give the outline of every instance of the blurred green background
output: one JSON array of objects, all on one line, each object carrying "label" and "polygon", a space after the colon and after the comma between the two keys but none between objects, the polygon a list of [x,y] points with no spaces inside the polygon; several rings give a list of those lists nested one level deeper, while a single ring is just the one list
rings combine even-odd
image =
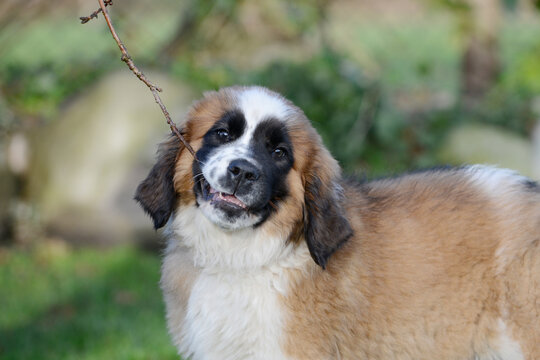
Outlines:
[{"label": "blurred green background", "polygon": [[[118,32],[139,67],[164,90],[163,99],[174,119],[182,119],[189,105],[205,91],[233,84],[260,84],[278,91],[303,108],[346,171],[366,179],[439,164],[488,163],[515,169],[538,180],[540,176],[540,2],[531,0],[361,0],[172,1],[115,0],[109,10]],[[0,4],[0,310],[0,359],[177,359],[167,334],[159,285],[160,250],[164,242],[151,228],[151,223],[132,200],[134,190],[152,165],[157,143],[168,134],[168,127],[150,93],[120,61],[120,54],[101,16],[82,26],[77,19],[97,9],[97,2],[84,0],[32,1],[3,0]]]}]

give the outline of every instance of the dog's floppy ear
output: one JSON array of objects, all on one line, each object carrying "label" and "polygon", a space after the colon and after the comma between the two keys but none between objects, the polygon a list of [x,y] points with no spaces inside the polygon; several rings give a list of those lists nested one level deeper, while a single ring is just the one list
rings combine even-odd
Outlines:
[{"label": "dog's floppy ear", "polygon": [[145,212],[149,214],[153,220],[155,229],[163,227],[168,220],[176,204],[176,194],[173,183],[174,171],[176,160],[181,150],[181,145],[179,139],[175,136],[171,134],[170,138],[159,146],[157,161],[150,171],[146,179],[141,182],[138,187],[135,194],[135,200],[139,202]]},{"label": "dog's floppy ear", "polygon": [[[304,223],[304,235],[311,255],[315,262],[324,269],[330,256],[346,242],[352,236],[353,231],[342,206],[343,198],[343,190],[336,180],[339,175],[339,169],[336,163],[337,173],[334,173],[334,167],[326,168],[322,165],[314,164],[313,168],[305,179],[305,200]],[[330,162],[336,162],[332,158]]]}]

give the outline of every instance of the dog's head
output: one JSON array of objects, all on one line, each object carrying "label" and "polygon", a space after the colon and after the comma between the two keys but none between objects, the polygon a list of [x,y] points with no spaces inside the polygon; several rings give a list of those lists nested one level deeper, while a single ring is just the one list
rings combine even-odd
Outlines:
[{"label": "dog's head", "polygon": [[189,207],[197,207],[197,216],[204,216],[224,232],[233,232],[251,228],[283,234],[285,241],[300,241],[303,237],[315,262],[324,268],[330,255],[348,239],[352,232],[343,207],[340,168],[323,145],[319,136],[301,110],[278,94],[262,87],[232,87],[209,93],[193,106],[181,128],[184,135],[196,152],[197,161],[173,135],[160,148],[157,161],[147,178],[138,186],[136,199],[153,219],[155,228],[163,227],[172,215]]}]

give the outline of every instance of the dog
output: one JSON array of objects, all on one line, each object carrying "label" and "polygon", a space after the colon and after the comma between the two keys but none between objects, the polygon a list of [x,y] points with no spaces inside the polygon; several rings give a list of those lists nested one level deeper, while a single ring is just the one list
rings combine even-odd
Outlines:
[{"label": "dog", "polygon": [[279,94],[262,87],[231,87],[208,93],[192,107],[179,129],[196,153],[196,158],[173,135],[160,146],[156,163],[136,192],[136,199],[168,240],[162,267],[161,285],[166,305],[169,332],[183,359],[509,359],[540,360],[540,188],[536,183],[509,170],[477,165],[415,172],[392,178],[360,182],[342,176],[340,168],[302,111]]}]

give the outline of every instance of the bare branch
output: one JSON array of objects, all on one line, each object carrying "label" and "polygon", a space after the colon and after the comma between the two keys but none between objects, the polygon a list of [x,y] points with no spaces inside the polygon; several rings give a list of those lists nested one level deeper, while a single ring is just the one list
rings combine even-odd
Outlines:
[{"label": "bare branch", "polygon": [[110,31],[122,54],[121,60],[126,63],[132,72],[149,88],[153,95],[156,103],[158,104],[162,111],[171,130],[178,138],[193,156],[197,160],[195,153],[193,149],[180,132],[172,120],[168,111],[160,98],[159,93],[163,90],[150,82],[142,72],[137,68],[127,50],[117,34],[113,26],[109,15],[105,7],[112,5],[112,0],[98,0],[101,8],[86,18],[80,18],[83,24],[95,17],[101,12],[104,16]]},{"label": "bare branch", "polygon": [[[99,8],[99,9],[93,12],[90,16],[84,17],[80,17],[81,23],[82,24],[84,24],[88,22],[94,18],[98,18],[98,14],[102,12],[102,8]],[[113,5],[112,0],[105,0],[104,2],[105,6],[108,6]]]}]

